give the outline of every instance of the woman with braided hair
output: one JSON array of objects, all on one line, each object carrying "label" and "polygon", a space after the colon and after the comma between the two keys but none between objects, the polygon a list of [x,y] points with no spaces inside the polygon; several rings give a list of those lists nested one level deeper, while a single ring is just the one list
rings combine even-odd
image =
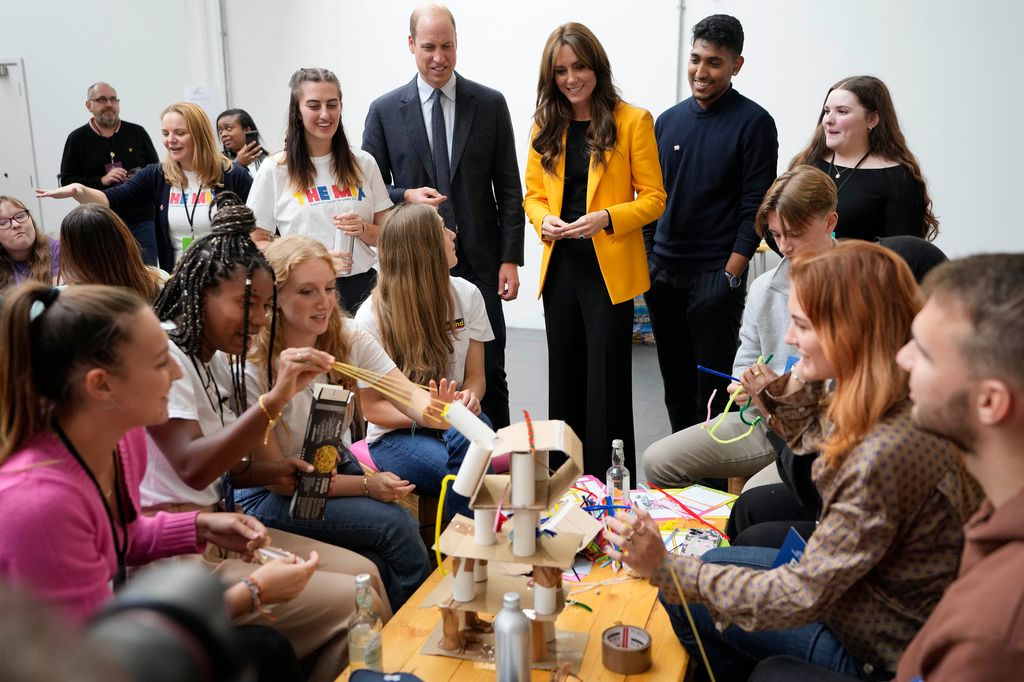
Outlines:
[{"label": "woman with braided hair", "polygon": [[[248,235],[253,228],[253,213],[231,192],[221,192],[212,203],[211,233],[197,240],[183,256],[154,305],[161,321],[171,324],[169,350],[184,374],[172,387],[168,399],[169,422],[148,429],[155,446],[150,452],[150,465],[142,484],[142,504],[147,511],[209,510],[233,504],[233,487],[280,485],[291,482],[296,471],[313,469],[300,459],[250,461],[247,455],[266,439],[288,401],[318,375],[329,370],[335,358],[315,348],[283,349],[270,389],[249,406],[243,375],[251,337],[269,325],[271,336],[274,330],[275,292],[273,270]],[[279,531],[270,531],[271,543],[304,557],[315,551],[321,563],[304,591],[289,603],[272,606],[276,629],[289,638],[298,656],[315,665],[311,679],[334,679],[346,662],[347,622],[354,606],[354,574],[368,573],[372,575],[378,612],[389,618],[390,610],[377,569],[371,561],[349,551]],[[224,579],[248,575],[250,564],[209,550],[202,557]]]}]

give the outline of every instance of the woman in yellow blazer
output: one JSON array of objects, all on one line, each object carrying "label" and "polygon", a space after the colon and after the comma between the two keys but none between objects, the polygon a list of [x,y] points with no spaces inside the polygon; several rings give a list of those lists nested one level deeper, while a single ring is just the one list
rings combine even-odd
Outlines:
[{"label": "woman in yellow blazer", "polygon": [[525,211],[544,244],[540,288],[545,311],[549,374],[549,417],[567,421],[584,442],[585,472],[601,477],[608,466],[611,439],[623,439],[628,467],[636,471],[631,392],[631,339],[634,297],[646,291],[650,284],[641,228],[659,217],[664,210],[665,196],[650,112],[623,103],[613,82],[608,58],[601,44],[586,26],[569,22],[556,29],[547,40],[541,60],[535,121],[526,174]]}]

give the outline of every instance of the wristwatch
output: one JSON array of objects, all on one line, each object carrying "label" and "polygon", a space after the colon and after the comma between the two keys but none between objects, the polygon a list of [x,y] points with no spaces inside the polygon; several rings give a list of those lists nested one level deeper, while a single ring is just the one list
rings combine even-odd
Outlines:
[{"label": "wristwatch", "polygon": [[735,289],[739,287],[741,283],[741,278],[738,276],[730,274],[727,270],[723,269],[722,273],[728,282],[730,289]]}]

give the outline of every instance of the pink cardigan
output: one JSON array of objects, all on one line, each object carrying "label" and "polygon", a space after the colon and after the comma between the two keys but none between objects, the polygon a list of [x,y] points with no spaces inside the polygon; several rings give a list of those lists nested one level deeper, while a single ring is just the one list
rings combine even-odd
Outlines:
[{"label": "pink cardigan", "polygon": [[[111,582],[117,572],[117,560],[107,515],[93,483],[61,442],[51,431],[39,433],[0,467],[0,580],[28,590],[61,610],[62,616],[77,625],[95,613],[112,594]],[[202,551],[202,545],[196,542],[195,512],[187,513],[160,513],[152,517],[139,516],[129,525],[128,566],[135,566],[173,555]],[[139,510],[139,484],[145,472],[147,456],[143,429],[134,429],[126,434],[119,443],[126,484],[134,509]]]}]

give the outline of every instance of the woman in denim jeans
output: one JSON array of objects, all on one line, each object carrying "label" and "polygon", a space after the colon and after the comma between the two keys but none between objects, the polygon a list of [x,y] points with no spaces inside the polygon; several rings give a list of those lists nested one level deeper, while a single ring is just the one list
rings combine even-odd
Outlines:
[{"label": "woman in denim jeans", "polygon": [[[399,204],[383,222],[378,248],[379,281],[370,298],[358,311],[355,318],[360,328],[376,338],[404,374],[417,384],[446,379],[459,388],[453,395],[486,422],[479,405],[485,389],[484,342],[494,339],[481,294],[474,284],[448,274],[457,262],[454,233],[446,228],[435,209],[425,205]],[[438,495],[444,475],[457,473],[468,448],[468,441],[452,427],[445,430],[420,429],[373,388],[361,392],[363,412],[370,424],[367,439],[371,456],[380,470],[392,471],[415,485],[420,494]],[[446,496],[446,516],[458,512],[471,517],[467,499],[450,491]]]},{"label": "woman in denim jeans", "polygon": [[[291,519],[288,509],[295,484],[250,488],[237,491],[235,500],[264,524],[361,553],[377,565],[393,608],[397,610],[430,574],[427,550],[420,538],[417,521],[394,501],[411,493],[415,486],[384,469],[377,475],[365,475],[355,458],[347,457],[339,464],[338,473],[331,481],[324,520]],[[346,363],[389,377],[394,382],[407,381],[377,342],[343,314],[335,300],[335,276],[331,257],[325,246],[308,237],[288,236],[269,245],[264,253],[275,271],[279,328],[272,348],[269,329],[263,330],[246,372],[247,391],[252,402],[267,390],[267,363],[277,364],[281,350],[291,347],[310,347],[321,350]],[[281,422],[266,446],[259,449],[256,457],[269,460],[300,456],[309,413],[312,406],[312,392],[307,389],[295,395],[282,412]],[[332,371],[317,378],[316,382],[340,384],[355,391],[355,382]],[[417,421],[427,427],[444,425],[417,414]],[[400,408],[411,418],[411,408]]]}]

